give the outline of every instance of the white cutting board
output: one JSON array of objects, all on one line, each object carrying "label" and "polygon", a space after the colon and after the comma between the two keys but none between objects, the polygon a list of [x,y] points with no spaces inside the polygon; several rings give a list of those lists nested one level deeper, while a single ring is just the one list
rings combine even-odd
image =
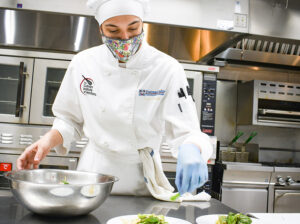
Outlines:
[{"label": "white cutting board", "polygon": [[300,223],[300,213],[250,213],[255,216],[264,224],[293,224]]}]

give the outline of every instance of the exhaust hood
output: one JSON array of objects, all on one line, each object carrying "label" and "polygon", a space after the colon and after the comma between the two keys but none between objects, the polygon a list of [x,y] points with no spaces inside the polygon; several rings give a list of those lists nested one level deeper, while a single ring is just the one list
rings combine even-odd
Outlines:
[{"label": "exhaust hood", "polygon": [[[212,30],[196,28],[182,27],[172,25],[148,23],[144,24],[145,37],[149,44],[162,51],[181,61],[201,64],[236,63],[251,64],[255,63],[262,64],[269,64],[277,66],[286,66],[298,69],[300,68],[300,40],[279,37],[278,33],[273,37],[259,34],[260,30],[253,27],[253,23],[251,17],[255,17],[250,13],[250,29],[252,33],[241,33],[217,30]],[[59,52],[71,52],[75,53],[102,43],[100,38],[98,24],[92,16],[84,16],[37,11],[8,9],[0,8],[0,47],[5,48],[18,48],[34,50],[43,50]],[[290,32],[287,28],[283,30],[288,38]],[[300,27],[297,31],[293,30],[292,36],[298,32],[300,37]]]},{"label": "exhaust hood", "polygon": [[221,53],[213,57],[217,60],[223,60],[232,63],[252,64],[255,63],[272,65],[281,66],[287,66],[296,68],[300,68],[300,41],[292,40],[284,40],[276,38],[270,38],[255,36],[250,36],[241,40],[236,44],[230,47]]},{"label": "exhaust hood", "polygon": [[[24,10],[4,9],[0,9],[0,47],[11,48],[26,48],[40,50],[70,52],[78,52],[88,48],[102,44],[99,32],[98,22],[91,16],[83,16]],[[202,64],[210,61],[213,56],[223,51],[228,47],[240,40],[247,34],[190,28],[160,24],[156,24],[144,23],[145,37],[149,44],[179,60],[193,62],[201,61]]]},{"label": "exhaust hood", "polygon": [[237,43],[232,45],[222,53],[215,55],[215,59],[220,60],[224,60],[230,63],[236,63],[251,64],[255,63],[279,66],[287,66],[290,68],[300,69],[300,7],[299,0],[249,0],[249,36],[244,38]]}]

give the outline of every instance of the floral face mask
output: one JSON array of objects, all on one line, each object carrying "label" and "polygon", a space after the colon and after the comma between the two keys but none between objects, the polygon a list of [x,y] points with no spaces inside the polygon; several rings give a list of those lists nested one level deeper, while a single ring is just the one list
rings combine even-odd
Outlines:
[{"label": "floral face mask", "polygon": [[119,60],[119,61],[126,62],[137,52],[141,44],[144,37],[144,33],[142,30],[141,34],[138,35],[128,39],[116,39],[108,37],[102,34],[102,40],[105,45],[109,48],[115,58]]}]

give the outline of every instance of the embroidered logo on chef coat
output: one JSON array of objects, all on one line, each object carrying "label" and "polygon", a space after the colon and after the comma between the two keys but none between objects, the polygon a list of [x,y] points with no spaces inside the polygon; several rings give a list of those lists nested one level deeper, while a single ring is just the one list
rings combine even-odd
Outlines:
[{"label": "embroidered logo on chef coat", "polygon": [[93,93],[94,83],[93,79],[85,77],[86,76],[82,75],[83,79],[80,84],[80,88],[81,92],[85,95],[87,95],[87,94],[96,96],[96,94],[94,91]]},{"label": "embroidered logo on chef coat", "polygon": [[150,90],[140,89],[139,92],[139,96],[161,96],[165,95],[165,92],[167,91],[163,90]]}]

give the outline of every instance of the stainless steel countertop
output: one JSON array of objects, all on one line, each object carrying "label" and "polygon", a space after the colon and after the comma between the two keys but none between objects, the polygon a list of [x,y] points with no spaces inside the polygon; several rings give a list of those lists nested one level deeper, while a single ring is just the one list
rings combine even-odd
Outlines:
[{"label": "stainless steel countertop", "polygon": [[235,211],[214,198],[209,202],[185,202],[180,204],[178,203],[165,202],[157,200],[151,197],[116,196],[109,196],[109,198],[97,209],[88,215],[84,216],[68,218],[48,217],[36,215],[27,210],[12,197],[0,197],[0,224],[43,224],[47,223],[58,224],[80,224],[78,223],[87,224],[85,223],[94,224],[105,224],[110,219],[117,216],[137,214],[140,213],[149,213],[162,214],[168,216],[186,220],[194,224],[197,217],[210,214],[222,214]]}]

